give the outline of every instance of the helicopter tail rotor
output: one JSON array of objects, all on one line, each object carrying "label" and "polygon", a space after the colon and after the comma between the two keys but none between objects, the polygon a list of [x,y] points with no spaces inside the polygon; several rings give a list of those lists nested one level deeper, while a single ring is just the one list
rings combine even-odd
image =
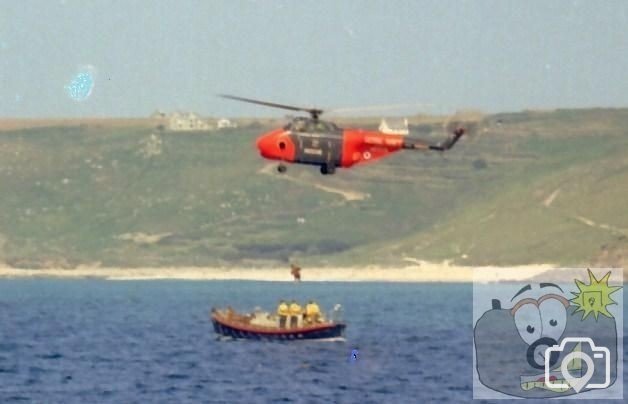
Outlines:
[{"label": "helicopter tail rotor", "polygon": [[449,136],[455,135],[456,131],[462,129],[465,135],[474,141],[477,141],[481,133],[479,131],[479,127],[484,115],[477,111],[459,111],[446,119],[443,124],[443,131]]}]

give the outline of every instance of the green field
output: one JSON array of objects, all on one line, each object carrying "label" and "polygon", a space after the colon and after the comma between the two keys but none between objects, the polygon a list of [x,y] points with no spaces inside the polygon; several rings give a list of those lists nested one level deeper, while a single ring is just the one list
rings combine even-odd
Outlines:
[{"label": "green field", "polygon": [[[406,259],[445,260],[472,265],[508,265],[546,262],[562,265],[625,265],[628,261],[628,110],[593,109],[489,115],[480,125],[479,135],[465,139],[446,155],[403,152],[375,164],[340,171],[334,176],[321,176],[315,168],[291,166],[285,179],[268,169],[254,148],[254,139],[263,128],[197,133],[164,133],[148,128],[110,128],[99,126],[37,128],[0,132],[0,262],[17,267],[73,267],[80,264],[110,266],[263,266],[283,264],[294,258],[303,265],[406,265]],[[365,199],[348,200],[335,190],[367,194]]]}]

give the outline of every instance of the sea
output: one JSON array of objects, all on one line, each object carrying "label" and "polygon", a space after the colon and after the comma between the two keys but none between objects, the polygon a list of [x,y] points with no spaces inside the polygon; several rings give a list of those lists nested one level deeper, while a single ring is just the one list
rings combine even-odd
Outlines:
[{"label": "sea", "polygon": [[[176,281],[172,280],[113,281],[99,280],[11,279],[0,281],[0,403],[245,403],[287,402],[302,403],[382,403],[469,402],[473,398],[472,284],[444,284],[341,282]],[[274,311],[279,299],[317,300],[324,310],[341,303],[348,326],[345,341],[306,341],[272,342],[217,339],[209,318],[211,308],[229,306],[246,312],[257,306]],[[624,337],[624,360],[627,351]]]}]

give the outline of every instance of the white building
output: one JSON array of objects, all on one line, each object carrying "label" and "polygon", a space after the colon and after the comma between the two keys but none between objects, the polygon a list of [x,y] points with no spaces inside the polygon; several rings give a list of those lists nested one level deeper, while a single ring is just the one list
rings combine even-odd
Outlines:
[{"label": "white building", "polygon": [[237,128],[237,124],[234,122],[230,121],[230,120],[225,118],[221,118],[220,120],[219,118],[216,124],[217,129],[232,128]]},{"label": "white building", "polygon": [[169,117],[169,129],[173,131],[194,131],[209,130],[212,128],[206,120],[202,119],[196,114],[192,112],[183,113],[181,112],[173,112]]},{"label": "white building", "polygon": [[379,131],[383,133],[389,134],[404,135],[409,135],[408,122],[408,118],[388,118],[386,119],[382,119],[379,126]]}]

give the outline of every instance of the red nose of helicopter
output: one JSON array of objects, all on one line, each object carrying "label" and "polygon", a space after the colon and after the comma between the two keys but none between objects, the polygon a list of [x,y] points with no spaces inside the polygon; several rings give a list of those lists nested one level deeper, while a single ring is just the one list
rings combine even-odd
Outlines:
[{"label": "red nose of helicopter", "polygon": [[259,137],[256,143],[256,145],[261,155],[266,158],[279,160],[290,161],[294,161],[294,147],[290,139],[283,130],[279,129],[265,134]]},{"label": "red nose of helicopter", "polygon": [[272,132],[271,133],[265,134],[259,137],[256,142],[256,146],[262,156],[266,158],[274,158],[273,153],[274,155],[274,147],[276,134]]}]

